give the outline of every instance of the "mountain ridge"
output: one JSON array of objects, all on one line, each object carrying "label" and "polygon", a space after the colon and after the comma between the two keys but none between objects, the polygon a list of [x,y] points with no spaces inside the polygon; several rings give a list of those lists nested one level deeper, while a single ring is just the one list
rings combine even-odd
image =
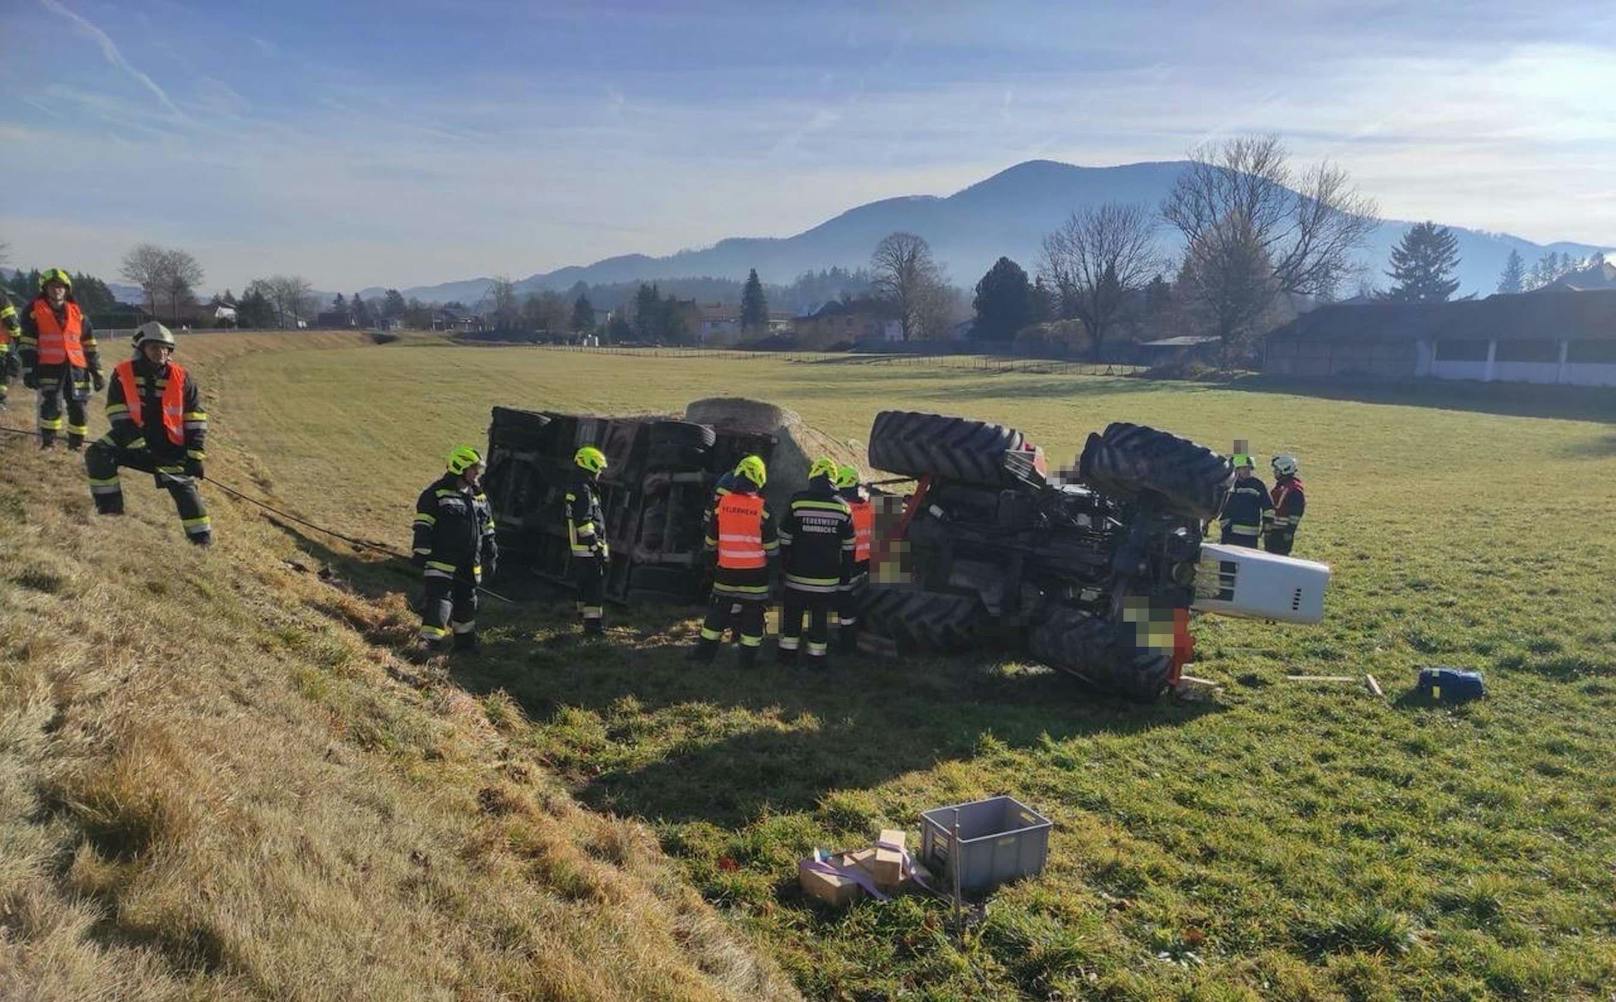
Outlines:
[{"label": "mountain ridge", "polygon": [[[1187,161],[1153,161],[1107,166],[1080,166],[1043,158],[1019,162],[947,195],[899,195],[854,206],[798,233],[783,237],[725,237],[708,246],[661,256],[631,253],[533,274],[516,283],[519,292],[563,291],[580,281],[590,284],[706,277],[743,277],[754,267],[765,282],[787,284],[802,272],[835,266],[866,267],[875,244],[890,231],[907,230],[925,238],[953,284],[968,287],[1002,255],[1035,273],[1041,239],[1077,208],[1109,201],[1159,205]],[[1581,257],[1606,248],[1562,240],[1542,245],[1510,234],[1450,226],[1460,244],[1459,294],[1491,293],[1511,249],[1519,251],[1529,264],[1543,253],[1566,253]],[[1382,283],[1390,249],[1413,222],[1387,219],[1376,229],[1359,257],[1371,279]],[[474,302],[486,294],[490,279],[478,278],[408,288],[402,294],[428,302]],[[1164,226],[1158,233],[1159,247],[1169,257],[1181,250],[1176,234]],[[386,292],[374,286],[360,292],[367,298]]]}]

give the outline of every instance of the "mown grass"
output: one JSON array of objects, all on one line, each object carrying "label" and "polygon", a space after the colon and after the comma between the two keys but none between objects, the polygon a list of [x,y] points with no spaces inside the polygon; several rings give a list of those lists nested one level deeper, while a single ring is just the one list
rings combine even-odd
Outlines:
[{"label": "mown grass", "polygon": [[[687,881],[745,937],[762,941],[806,996],[825,999],[1178,998],[1606,998],[1616,986],[1616,927],[1611,724],[1616,717],[1616,612],[1609,601],[1616,462],[1609,424],[1402,405],[1389,393],[1372,404],[1207,386],[845,362],[704,361],[424,344],[241,356],[218,369],[215,423],[243,453],[227,469],[342,530],[403,543],[413,499],[451,443],[481,438],[491,403],[612,411],[670,410],[697,396],[744,393],[786,404],[835,435],[862,438],[876,409],[899,405],[1010,421],[1068,460],[1087,432],[1117,418],[1154,423],[1225,448],[1233,438],[1301,455],[1311,497],[1299,551],[1336,567],[1327,623],[1309,629],[1201,619],[1199,673],[1225,683],[1217,704],[1138,707],[1092,697],[1051,672],[994,657],[917,660],[846,659],[826,678],[686,666],[679,656],[695,625],[683,610],[614,610],[610,646],[580,648],[558,600],[484,609],[487,657],[447,663],[435,681],[421,725],[392,724],[392,703],[364,712],[378,679],[363,669],[349,684],[345,647],[305,641],[287,620],[315,611],[366,659],[406,634],[408,573],[304,532],[289,534],[297,561],[334,567],[357,591],[335,601],[306,575],[277,574],[281,606],[238,614],[241,630],[263,615],[280,650],[299,643],[292,680],[359,752],[390,761],[445,802],[469,796],[486,817],[521,817],[503,783],[462,776],[441,720],[472,719],[498,736],[501,766],[540,786],[548,774],[587,805],[648,823]],[[999,891],[981,923],[956,939],[942,904],[914,898],[832,913],[803,900],[794,885],[794,859],[809,849],[862,843],[886,825],[916,833],[919,810],[1002,791],[1025,798],[1057,822],[1044,877]],[[634,824],[569,813],[559,828],[579,857],[506,844],[553,895],[588,902],[579,874],[638,851]],[[1458,710],[1428,707],[1406,695],[1418,665],[1469,664],[1488,670],[1491,698]],[[1372,670],[1393,697],[1383,704],[1358,687],[1287,683],[1285,673],[1355,674]],[[228,533],[276,535],[241,512]],[[51,589],[17,588],[18,601],[53,602]],[[235,959],[202,939],[189,956]],[[103,869],[130,865],[99,849]],[[231,609],[228,581],[211,584]]]},{"label": "mown grass", "polygon": [[[130,514],[120,520],[94,518],[78,458],[7,436],[0,450],[0,864],[0,999],[358,999],[526,998],[575,1000],[736,999],[792,995],[783,975],[722,922],[662,853],[646,825],[584,810],[549,774],[512,753],[493,716],[435,667],[395,657],[414,625],[399,595],[366,598],[344,582],[317,578],[293,540],[252,511],[210,496],[220,542],[205,555],[184,544],[170,500],[137,475],[125,476]],[[350,335],[188,340],[186,359],[210,390],[209,410],[221,411],[220,364],[250,351],[356,343]],[[254,468],[226,433],[211,442],[210,472],[226,481],[251,481]]]}]

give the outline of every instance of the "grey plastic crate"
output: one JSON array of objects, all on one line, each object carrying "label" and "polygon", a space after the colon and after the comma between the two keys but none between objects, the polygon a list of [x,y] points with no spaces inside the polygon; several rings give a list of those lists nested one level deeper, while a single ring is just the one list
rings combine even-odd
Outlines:
[{"label": "grey plastic crate", "polygon": [[921,859],[942,880],[941,891],[952,889],[952,834],[956,809],[960,828],[960,890],[981,893],[1008,881],[1040,873],[1046,862],[1052,822],[1008,795],[983,800],[922,811]]}]

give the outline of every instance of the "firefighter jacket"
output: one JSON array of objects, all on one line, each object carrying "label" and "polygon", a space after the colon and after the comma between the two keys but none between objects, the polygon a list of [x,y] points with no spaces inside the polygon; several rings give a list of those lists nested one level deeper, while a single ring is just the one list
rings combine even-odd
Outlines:
[{"label": "firefighter jacket", "polygon": [[458,474],[446,474],[422,492],[417,502],[413,528],[414,532],[413,553],[418,558],[425,558],[425,577],[454,578],[458,573],[479,582],[485,567],[491,574],[497,558],[494,521],[487,497],[479,488],[468,487]]},{"label": "firefighter jacket", "polygon": [[874,517],[874,506],[868,491],[860,484],[840,491],[841,496],[849,505],[854,533],[854,574],[867,572],[870,559]]},{"label": "firefighter jacket", "polygon": [[100,372],[100,364],[97,345],[90,320],[82,312],[70,295],[59,310],[53,309],[42,293],[33,300],[21,318],[19,348],[25,374],[32,373],[40,366],[70,365],[74,368]]},{"label": "firefighter jacket", "polygon": [[764,600],[768,597],[771,564],[777,559],[779,548],[777,533],[765,499],[748,479],[736,477],[715,496],[707,517],[706,547],[715,553],[713,594],[745,599]]},{"label": "firefighter jacket", "polygon": [[1303,482],[1299,478],[1292,476],[1284,476],[1277,480],[1271,494],[1273,509],[1270,531],[1282,535],[1294,535],[1305,511],[1305,495]]},{"label": "firefighter jacket", "polygon": [[778,534],[781,548],[786,587],[799,591],[833,593],[849,580],[853,570],[855,541],[851,510],[826,477],[820,476],[810,480],[808,489],[793,495]]},{"label": "firefighter jacket", "polygon": [[1273,504],[1265,484],[1254,475],[1236,479],[1226,499],[1220,520],[1224,534],[1255,538],[1261,534],[1272,516]]},{"label": "firefighter jacket", "polygon": [[11,348],[14,343],[20,340],[21,326],[18,314],[8,295],[0,289],[0,356],[4,356]]},{"label": "firefighter jacket", "polygon": [[565,498],[565,516],[571,554],[575,558],[597,555],[604,557],[610,556],[605,536],[606,528],[599,497],[598,485],[594,477],[579,470],[567,487]]},{"label": "firefighter jacket", "polygon": [[202,407],[200,389],[184,368],[172,363],[155,366],[142,356],[117,364],[108,387],[106,413],[111,425],[109,436],[118,448],[147,449],[159,466],[176,464],[186,459],[204,460],[208,418]]}]

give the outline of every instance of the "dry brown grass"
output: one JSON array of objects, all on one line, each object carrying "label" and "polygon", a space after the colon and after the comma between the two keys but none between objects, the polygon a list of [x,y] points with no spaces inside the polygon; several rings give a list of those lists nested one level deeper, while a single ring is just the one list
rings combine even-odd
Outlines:
[{"label": "dry brown grass", "polygon": [[[400,595],[372,601],[288,565],[310,559],[255,512],[210,495],[220,543],[207,555],[184,545],[168,499],[136,474],[125,479],[130,514],[119,520],[95,518],[76,458],[9,436],[0,445],[0,999],[702,999],[795,997],[789,984],[701,900],[639,824],[583,811],[553,779],[505,745],[504,730],[521,723],[510,700],[470,700],[436,666],[402,663],[394,655],[413,625]],[[188,353],[221,418],[210,471],[228,482],[269,481],[229,440],[227,357],[250,351],[354,344],[352,334],[197,338]]]}]

